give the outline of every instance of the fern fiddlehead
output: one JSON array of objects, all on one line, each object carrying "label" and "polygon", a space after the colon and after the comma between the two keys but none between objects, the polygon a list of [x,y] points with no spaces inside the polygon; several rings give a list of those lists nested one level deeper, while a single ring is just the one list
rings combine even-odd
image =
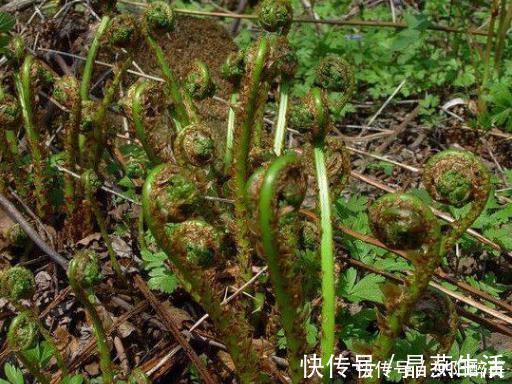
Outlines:
[{"label": "fern fiddlehead", "polygon": [[197,123],[188,126],[178,133],[173,146],[175,157],[178,164],[183,167],[191,166],[196,167],[203,167],[209,164],[211,164],[215,157],[215,144],[211,130],[208,126],[204,124]]},{"label": "fern fiddlehead", "polygon": [[461,207],[471,203],[471,208],[466,215],[453,223],[448,233],[443,236],[442,252],[444,254],[452,248],[465,231],[469,228],[482,212],[487,202],[491,189],[490,172],[475,155],[470,152],[455,150],[446,150],[431,157],[426,164],[423,175],[423,182],[427,190],[434,200],[457,207]]},{"label": "fern fiddlehead", "polygon": [[145,220],[157,243],[165,252],[186,286],[188,286],[192,295],[206,310],[220,333],[235,363],[241,383],[257,382],[257,358],[251,350],[251,341],[249,327],[240,314],[231,312],[226,306],[222,306],[220,298],[214,289],[213,276],[208,272],[208,268],[220,261],[221,236],[219,231],[201,217],[201,190],[191,176],[185,176],[178,167],[169,164],[162,164],[153,169],[146,179],[143,189],[143,213]]},{"label": "fern fiddlehead", "polygon": [[22,300],[30,300],[34,296],[36,288],[35,278],[31,271],[23,267],[16,266],[0,272],[0,297],[4,297],[9,300],[19,313],[24,317],[28,317],[51,348],[54,352],[57,363],[63,374],[67,375],[68,371],[63,357],[50,334],[39,319],[35,309],[31,308],[25,308],[22,303]]},{"label": "fern fiddlehead", "polygon": [[95,308],[94,304],[90,301],[88,293],[91,289],[103,279],[97,257],[95,253],[87,250],[83,250],[76,253],[69,264],[67,274],[70,285],[78,299],[84,307],[91,319],[100,357],[100,366],[102,373],[102,379],[105,384],[114,384],[114,375],[106,333],[98,313]]},{"label": "fern fiddlehead", "polygon": [[[437,347],[434,351],[429,348],[426,352],[427,356],[426,370],[430,372],[431,362],[430,364],[431,356],[438,355],[447,355],[455,340],[459,323],[459,318],[454,304],[450,298],[444,293],[433,289],[429,289],[422,296],[419,301],[415,305],[408,321],[408,327],[412,328],[425,335],[430,335],[438,342]],[[406,380],[407,384],[422,384],[427,381],[427,377],[418,377]]]},{"label": "fern fiddlehead", "polygon": [[[277,304],[281,313],[281,321],[286,335],[290,368],[293,383],[299,383],[303,381],[303,371],[300,367],[300,362],[304,355],[306,345],[304,327],[304,321],[301,311],[304,305],[301,290],[301,276],[297,267],[296,253],[298,242],[299,222],[297,212],[305,196],[307,183],[298,156],[291,151],[273,161],[260,177],[256,173],[256,178],[251,180],[262,180],[259,192],[258,211],[259,231],[261,235],[262,253],[268,264],[270,276],[275,293]],[[249,182],[248,187],[253,183]]]},{"label": "fern fiddlehead", "polygon": [[0,295],[13,303],[13,305],[20,306],[22,300],[28,300],[32,298],[35,293],[36,285],[34,277],[31,271],[23,267],[12,267],[6,270],[5,270],[0,273]]},{"label": "fern fiddlehead", "polygon": [[31,359],[27,358],[24,353],[36,345],[39,335],[37,326],[30,315],[25,312],[22,312],[13,319],[9,327],[7,334],[7,344],[21,362],[40,384],[49,384],[50,380],[46,375],[42,373],[38,366],[31,361]]},{"label": "fern fiddlehead", "polygon": [[[372,231],[379,240],[392,249],[400,249],[409,253],[415,267],[415,271],[405,287],[401,288],[393,286],[385,286],[387,316],[378,316],[380,332],[373,346],[373,355],[376,361],[383,361],[388,358],[403,327],[407,322],[414,307],[426,290],[435,270],[441,262],[441,236],[440,225],[429,207],[414,195],[402,193],[395,193],[385,195],[377,200],[369,209],[369,218]],[[381,379],[376,376],[367,380],[366,383],[378,383]]]}]

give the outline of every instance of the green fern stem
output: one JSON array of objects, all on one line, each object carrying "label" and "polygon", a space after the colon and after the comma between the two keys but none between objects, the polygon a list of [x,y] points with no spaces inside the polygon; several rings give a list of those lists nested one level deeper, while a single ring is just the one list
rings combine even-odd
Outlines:
[{"label": "green fern stem", "polygon": [[87,170],[81,174],[81,181],[84,189],[85,195],[91,207],[96,219],[102,238],[105,243],[112,267],[118,279],[124,286],[128,286],[128,282],[122,271],[121,267],[118,261],[109,235],[107,230],[106,219],[97,202],[97,198],[95,194],[96,190],[95,184],[98,182],[98,178],[92,170]]},{"label": "green fern stem", "polygon": [[18,75],[15,75],[15,81],[19,99],[25,131],[31,154],[34,168],[34,182],[37,212],[39,216],[44,218],[49,212],[49,205],[46,198],[45,177],[45,161],[42,150],[40,136],[34,121],[32,100],[33,100],[31,81],[31,71],[33,63],[33,56],[27,55],[25,59]]},{"label": "green fern stem", "polygon": [[312,101],[314,105],[316,125],[318,129],[318,133],[313,136],[314,156],[317,183],[318,185],[318,199],[320,211],[320,225],[321,229],[320,250],[322,277],[322,334],[321,341],[322,361],[325,365],[334,352],[335,340],[335,289],[334,266],[334,250],[331,206],[328,175],[326,166],[325,143],[325,137],[329,124],[328,112],[325,107],[323,94],[321,88],[314,88],[311,93]]},{"label": "green fern stem", "polygon": [[157,62],[160,67],[163,76],[169,89],[169,93],[172,99],[174,106],[173,106],[176,113],[176,118],[181,126],[187,126],[190,122],[190,121],[180,88],[180,86],[176,78],[165,57],[165,54],[154,38],[146,31],[144,36],[148,44],[153,51],[155,55]]},{"label": "green fern stem", "polygon": [[108,16],[103,16],[100,22],[96,31],[95,35],[88,52],[80,86],[80,96],[83,101],[89,100],[89,92],[90,84],[94,67],[94,63],[96,59],[99,50],[101,46],[101,40],[103,36],[107,30],[110,23],[111,18]]},{"label": "green fern stem", "polygon": [[224,159],[224,172],[227,173],[232,164],[233,156],[234,135],[236,120],[236,115],[234,106],[237,102],[239,94],[238,91],[234,91],[231,96],[230,102],[230,106],[228,114],[228,123],[226,137],[226,141]]},{"label": "green fern stem", "polygon": [[132,63],[132,56],[130,53],[127,58],[125,58],[121,64],[116,66],[114,70],[114,77],[110,85],[106,88],[104,96],[93,118],[93,130],[92,134],[93,138],[92,142],[93,146],[88,163],[88,168],[98,171],[98,167],[105,148],[106,137],[106,127],[107,123],[106,118],[108,107],[112,102],[124,75]]},{"label": "green fern stem", "polygon": [[285,140],[286,134],[286,118],[288,107],[288,97],[290,84],[289,83],[289,79],[284,78],[281,83],[279,92],[280,96],[279,105],[278,117],[275,134],[274,143],[274,151],[278,157],[280,156],[284,147]]},{"label": "green fern stem", "polygon": [[269,44],[267,36],[260,37],[260,39],[255,52],[252,67],[248,72],[249,77],[247,84],[243,84],[243,91],[241,99],[245,109],[239,123],[239,130],[234,154],[235,160],[234,168],[235,174],[234,178],[236,199],[235,200],[235,214],[237,222],[236,241],[237,239],[239,264],[243,274],[246,279],[251,276],[251,270],[249,232],[248,224],[246,220],[247,214],[247,208],[245,202],[245,191],[248,174],[248,161],[252,138],[253,129],[253,125],[257,111],[260,105],[262,81],[265,64],[269,51]]},{"label": "green fern stem", "polygon": [[325,363],[334,352],[335,337],[335,292],[334,269],[334,254],[333,233],[331,217],[331,206],[324,150],[322,146],[314,146],[314,156],[319,195],[321,235],[320,249],[322,276],[322,296],[323,300],[322,309],[322,336],[321,340],[322,356],[322,361]]},{"label": "green fern stem", "polygon": [[305,344],[303,324],[297,321],[301,309],[294,306],[295,299],[291,297],[287,283],[294,283],[287,280],[281,268],[279,258],[283,257],[276,242],[278,237],[274,226],[278,220],[273,202],[276,198],[276,189],[280,173],[291,165],[299,162],[296,153],[291,152],[276,159],[270,166],[265,174],[261,189],[259,201],[259,223],[264,254],[268,264],[271,279],[279,309],[281,313],[281,320],[285,333],[289,352],[288,357],[293,384],[303,382],[303,371],[299,365],[303,357]]}]

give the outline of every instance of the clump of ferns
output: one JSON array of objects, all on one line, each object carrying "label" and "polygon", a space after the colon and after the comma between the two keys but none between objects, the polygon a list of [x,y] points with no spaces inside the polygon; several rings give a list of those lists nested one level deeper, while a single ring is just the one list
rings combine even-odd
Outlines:
[{"label": "clump of ferns", "polygon": [[[369,215],[372,230],[376,237],[389,248],[406,252],[412,261],[415,268],[413,275],[407,279],[404,287],[385,285],[384,290],[386,298],[386,316],[379,313],[378,320],[380,332],[372,348],[374,359],[380,362],[388,359],[403,328],[410,322],[412,313],[424,295],[435,270],[465,231],[469,228],[482,212],[488,199],[491,188],[490,173],[478,158],[470,152],[453,150],[446,150],[435,155],[427,162],[423,175],[423,182],[427,190],[435,201],[459,207],[471,204],[467,214],[442,228],[429,206],[413,195],[405,193],[395,193],[386,195],[377,200],[370,208]],[[367,384],[380,382],[380,378],[374,378],[366,380]],[[440,347],[446,349],[446,345]]]},{"label": "clump of ferns", "polygon": [[258,358],[253,351],[251,330],[242,313],[231,306],[222,305],[222,287],[216,280],[218,269],[223,267],[226,258],[226,240],[224,227],[219,214],[211,209],[211,205],[203,199],[207,185],[198,181],[197,173],[191,171],[173,164],[167,163],[155,167],[149,174],[144,184],[142,200],[144,218],[159,247],[166,253],[176,273],[193,297],[209,314],[215,326],[227,347],[235,363],[237,374],[241,382],[246,383],[259,382],[260,371]]},{"label": "clump of ferns", "polygon": [[[58,349],[52,337],[41,321],[37,310],[30,301],[35,294],[36,286],[35,280],[31,271],[23,267],[14,266],[0,272],[0,296],[6,299],[11,303],[18,313],[11,323],[8,331],[7,340],[10,350],[15,353],[17,357],[31,374],[43,384],[50,382],[49,378],[41,371],[41,367],[38,366],[25,354],[32,348],[36,346],[38,338],[42,336],[45,341],[50,347],[54,353],[59,368],[65,377],[68,373],[64,358]],[[30,307],[25,305],[26,301],[30,303]]]}]

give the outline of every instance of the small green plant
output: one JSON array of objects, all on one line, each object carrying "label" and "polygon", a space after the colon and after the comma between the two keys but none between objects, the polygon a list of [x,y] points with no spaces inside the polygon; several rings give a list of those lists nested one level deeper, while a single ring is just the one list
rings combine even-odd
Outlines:
[{"label": "small green plant", "polygon": [[[63,357],[54,342],[52,337],[41,322],[35,309],[31,308],[25,308],[22,303],[22,300],[31,300],[35,292],[36,285],[34,277],[31,271],[23,267],[16,266],[0,272],[0,296],[8,299],[22,317],[20,317],[20,324],[25,325],[35,326],[38,334],[42,335],[45,341],[53,352],[56,358],[59,367],[64,375],[67,375],[67,368]],[[13,339],[8,342],[12,343],[16,343],[15,337],[16,325],[13,325]],[[21,354],[21,360],[23,364],[27,363],[27,359]],[[21,348],[20,351],[24,351],[30,348],[26,342],[26,348]]]},{"label": "small green plant", "polygon": [[91,319],[96,338],[97,346],[100,357],[100,365],[104,384],[114,384],[114,375],[107,337],[100,317],[89,297],[92,292],[92,288],[103,279],[97,257],[95,253],[91,251],[84,250],[75,254],[69,265],[67,273],[70,284],[77,298],[84,307]]}]

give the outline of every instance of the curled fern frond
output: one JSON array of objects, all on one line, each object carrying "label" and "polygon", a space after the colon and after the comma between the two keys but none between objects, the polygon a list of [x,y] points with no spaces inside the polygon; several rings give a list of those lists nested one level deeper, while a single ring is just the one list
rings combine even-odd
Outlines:
[{"label": "curled fern frond", "polygon": [[34,347],[39,337],[38,325],[33,320],[31,315],[26,312],[22,312],[13,319],[9,327],[7,335],[7,342],[10,349],[14,352],[24,352]]},{"label": "curled fern frond", "polygon": [[93,251],[81,251],[75,254],[69,264],[67,274],[72,286],[82,289],[90,289],[103,280],[103,277],[97,256]]},{"label": "curled fern frond", "polygon": [[29,270],[23,267],[15,266],[1,272],[0,277],[0,295],[16,304],[20,303],[23,300],[31,299],[35,293],[36,287],[35,279],[33,273]]},{"label": "curled fern frond", "polygon": [[15,247],[22,248],[26,246],[29,239],[27,234],[20,225],[19,223],[15,223],[9,227],[7,231],[5,236],[7,240],[10,245]]},{"label": "curled fern frond", "polygon": [[434,200],[457,207],[461,207],[471,203],[471,210],[463,217],[451,224],[451,229],[443,238],[443,254],[452,248],[460,237],[473,223],[484,209],[490,194],[491,188],[490,172],[474,154],[466,151],[446,150],[435,155],[428,160],[423,175],[423,183]]},{"label": "curled fern frond", "polygon": [[174,147],[174,153],[178,164],[184,166],[191,165],[195,167],[202,167],[208,164],[211,164],[215,157],[215,142],[211,131],[209,127],[203,124],[191,124],[183,129],[178,135],[175,140]]},{"label": "curled fern frond", "polygon": [[196,60],[185,81],[184,87],[194,99],[202,100],[213,96],[215,92],[216,87],[211,77],[209,69],[206,63]]},{"label": "curled fern frond", "polygon": [[387,246],[393,249],[416,250],[423,246],[439,240],[440,235],[438,223],[429,207],[418,198],[410,194],[398,193],[385,195],[376,201],[369,209],[369,216],[371,228],[375,236]]},{"label": "curled fern frond", "polygon": [[[36,346],[39,338],[39,328],[31,313],[24,311],[18,314],[12,321],[7,332],[7,346],[14,352],[16,356],[30,373],[34,376],[38,383],[45,384],[49,384],[50,380],[32,360],[25,355],[25,352]],[[62,371],[66,373],[68,371]]]},{"label": "curled fern frond", "polygon": [[293,10],[289,0],[265,0],[261,2],[258,11],[258,24],[265,30],[269,32],[274,32],[280,34],[287,34],[291,26],[293,19]]},{"label": "curled fern frond", "polygon": [[351,96],[355,88],[355,77],[352,66],[341,57],[334,55],[329,55],[321,61],[317,69],[315,81],[316,86],[331,92],[341,93],[341,98],[337,100],[334,107],[335,111],[340,111],[345,105]]},{"label": "curled fern frond", "polygon": [[245,56],[244,52],[239,51],[230,53],[227,57],[221,68],[221,73],[222,77],[230,82],[235,85],[238,85],[245,73]]},{"label": "curled fern frond", "polygon": [[125,14],[120,14],[112,19],[108,28],[106,37],[108,42],[111,46],[116,48],[133,49],[137,48],[140,43],[140,32],[136,20],[131,15]]},{"label": "curled fern frond", "polygon": [[167,99],[162,86],[156,82],[148,81],[143,81],[133,85],[128,91],[126,96],[122,101],[122,105],[126,115],[133,124],[136,136],[141,142],[145,152],[153,165],[157,165],[161,163],[171,161],[172,157],[172,142],[171,138],[172,134],[169,129],[170,122],[167,113],[168,106]]},{"label": "curled fern frond", "polygon": [[88,291],[104,279],[101,273],[101,268],[96,253],[88,250],[83,250],[76,253],[70,262],[68,267],[67,274],[70,284],[77,298],[84,307],[91,319],[97,343],[97,346],[100,357],[100,366],[102,373],[102,379],[105,384],[114,384],[114,376],[110,354],[110,349],[107,341],[107,337],[100,317],[93,304],[89,298]]},{"label": "curled fern frond", "polygon": [[[170,165],[162,166],[156,168],[152,171],[154,175],[154,182],[158,183],[159,188],[154,189],[146,183],[149,189],[151,187],[151,213],[154,217],[166,222],[178,223],[187,220],[199,207],[201,200],[201,193],[198,187],[191,178],[179,173],[177,169]],[[146,219],[150,220],[152,216]]]},{"label": "curled fern frond", "polygon": [[265,70],[264,74],[266,79],[271,83],[275,77],[281,76],[284,79],[291,79],[295,74],[298,67],[298,59],[295,52],[286,37],[277,35],[270,35],[268,37],[270,44],[270,49],[268,58],[266,62]]},{"label": "curled fern frond", "polygon": [[[409,321],[412,312],[426,290],[435,270],[441,262],[441,232],[439,223],[431,210],[424,202],[414,195],[403,193],[391,193],[380,198],[369,208],[369,218],[372,231],[377,238],[390,248],[403,250],[409,253],[415,267],[415,271],[403,288],[392,285],[387,285],[383,288],[386,298],[386,317],[378,313],[378,323],[380,332],[373,346],[373,355],[379,362],[388,359],[403,328]],[[366,379],[366,383],[379,383],[381,379],[377,377]]]},{"label": "curled fern frond", "polygon": [[330,55],[322,59],[317,69],[315,81],[315,85],[332,92],[341,92],[351,94],[355,85],[354,80],[354,76],[352,68],[345,60],[338,56],[334,55]]},{"label": "curled fern frond", "polygon": [[301,132],[305,133],[311,141],[316,141],[320,142],[324,140],[330,128],[330,124],[328,102],[326,94],[318,88],[313,88],[301,103],[292,107],[290,113],[290,126],[297,129]]},{"label": "curled fern frond", "polygon": [[156,36],[166,33],[170,32],[174,29],[175,23],[175,14],[172,8],[168,3],[161,1],[155,1],[149,4],[145,12],[144,18],[148,31],[152,34]]},{"label": "curled fern frond", "polygon": [[53,91],[53,95],[54,99],[66,108],[71,109],[75,107],[79,103],[80,99],[79,90],[79,82],[74,76],[70,75],[66,75],[57,79],[55,83]]},{"label": "curled fern frond", "polygon": [[434,336],[440,344],[435,354],[448,353],[455,339],[458,323],[458,317],[455,306],[451,299],[445,294],[437,290],[429,289],[423,295],[414,307],[408,322],[410,327],[424,334],[429,334]]},{"label": "curled fern frond", "polygon": [[216,256],[220,254],[221,242],[221,237],[220,232],[211,225],[202,220],[188,220],[173,227],[168,231],[168,235],[175,239],[175,249],[184,255],[189,263],[204,268],[210,267],[214,264]]},{"label": "curled fern frond", "polygon": [[21,119],[21,111],[19,101],[13,96],[9,94],[5,94],[3,98],[0,101],[0,126],[4,129],[12,129],[16,128],[19,124]]},{"label": "curled fern frond", "polygon": [[487,200],[489,193],[490,181],[489,172],[475,155],[470,152],[455,150],[446,150],[431,157],[428,161],[424,170],[423,179],[424,184],[427,190],[436,201],[457,207],[461,207],[471,202],[478,202]]}]

